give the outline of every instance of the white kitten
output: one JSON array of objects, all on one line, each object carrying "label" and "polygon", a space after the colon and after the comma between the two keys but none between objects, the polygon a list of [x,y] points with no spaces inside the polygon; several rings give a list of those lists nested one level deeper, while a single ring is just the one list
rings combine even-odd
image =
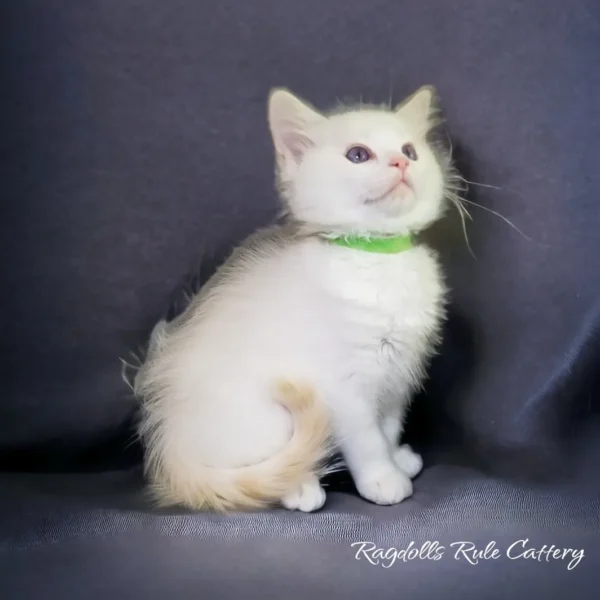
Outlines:
[{"label": "white kitten", "polygon": [[324,116],[284,90],[273,91],[269,103],[269,120],[277,157],[278,177],[288,216],[288,224],[258,233],[238,248],[179,318],[168,324],[160,322],[153,333],[147,359],[136,378],[135,389],[142,402],[141,435],[146,447],[146,470],[159,501],[220,510],[254,508],[280,502],[289,509],[318,510],[326,498],[319,481],[324,459],[333,448],[340,449],[362,497],[379,504],[396,504],[412,493],[412,479],[422,468],[422,459],[407,446],[397,446],[404,415],[414,390],[422,383],[427,359],[434,350],[443,314],[444,286],[434,252],[421,244],[412,245],[409,235],[420,231],[442,215],[449,159],[427,142],[432,123],[432,88],[422,88],[395,110],[364,106]]}]

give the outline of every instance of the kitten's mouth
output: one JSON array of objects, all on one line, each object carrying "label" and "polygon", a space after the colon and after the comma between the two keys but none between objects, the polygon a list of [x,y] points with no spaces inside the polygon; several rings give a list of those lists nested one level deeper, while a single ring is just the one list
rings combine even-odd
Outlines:
[{"label": "kitten's mouth", "polygon": [[394,192],[401,190],[407,190],[412,191],[413,189],[411,184],[409,180],[404,177],[401,179],[395,182],[381,195],[366,199],[364,203],[370,205],[379,203],[388,199],[393,199]]}]

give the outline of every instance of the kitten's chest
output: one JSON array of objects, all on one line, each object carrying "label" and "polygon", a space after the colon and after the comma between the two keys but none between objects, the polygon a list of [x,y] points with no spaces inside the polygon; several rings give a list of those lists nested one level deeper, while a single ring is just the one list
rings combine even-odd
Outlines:
[{"label": "kitten's chest", "polygon": [[402,253],[393,255],[382,255],[345,249],[341,249],[334,258],[330,275],[331,291],[338,300],[337,318],[344,342],[352,349],[359,360],[384,369],[415,369],[431,350],[438,332],[443,313],[445,289],[437,261],[432,252],[425,248],[418,247]]}]

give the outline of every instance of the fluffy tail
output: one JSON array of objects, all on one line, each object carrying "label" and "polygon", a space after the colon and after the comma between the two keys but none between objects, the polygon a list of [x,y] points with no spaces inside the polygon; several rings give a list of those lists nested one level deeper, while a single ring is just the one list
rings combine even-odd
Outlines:
[{"label": "fluffy tail", "polygon": [[122,366],[121,371],[121,375],[124,382],[136,395],[141,387],[141,381],[144,371],[144,365],[147,358],[152,356],[161,349],[167,334],[167,330],[168,324],[166,320],[160,320],[154,327],[151,333],[148,345],[145,349],[141,349],[136,352],[130,352],[130,360],[120,358]]},{"label": "fluffy tail", "polygon": [[278,503],[282,497],[299,485],[311,473],[319,474],[319,470],[330,453],[329,434],[329,419],[325,408],[317,402],[312,389],[297,387],[288,383],[278,385],[278,400],[291,414],[294,426],[293,434],[287,445],[276,455],[258,464],[230,469],[207,467],[200,467],[192,473],[187,470],[170,469],[159,457],[155,460],[150,459],[147,464],[147,471],[151,482],[153,495],[161,505],[180,504],[196,510],[226,511],[256,509]]},{"label": "fluffy tail", "polygon": [[122,379],[131,390],[137,395],[142,386],[142,380],[145,373],[144,366],[148,358],[156,355],[160,350],[166,338],[168,324],[166,320],[160,320],[154,327],[151,333],[147,348],[138,352],[139,354],[131,353],[132,359],[136,362],[131,362],[121,358],[122,368]]}]

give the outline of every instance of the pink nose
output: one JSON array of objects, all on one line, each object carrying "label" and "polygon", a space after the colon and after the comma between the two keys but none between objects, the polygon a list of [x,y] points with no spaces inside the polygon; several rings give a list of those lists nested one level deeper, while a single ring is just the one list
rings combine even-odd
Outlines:
[{"label": "pink nose", "polygon": [[403,172],[406,170],[409,164],[409,160],[402,155],[395,155],[390,158],[389,162],[389,166],[398,168]]}]

